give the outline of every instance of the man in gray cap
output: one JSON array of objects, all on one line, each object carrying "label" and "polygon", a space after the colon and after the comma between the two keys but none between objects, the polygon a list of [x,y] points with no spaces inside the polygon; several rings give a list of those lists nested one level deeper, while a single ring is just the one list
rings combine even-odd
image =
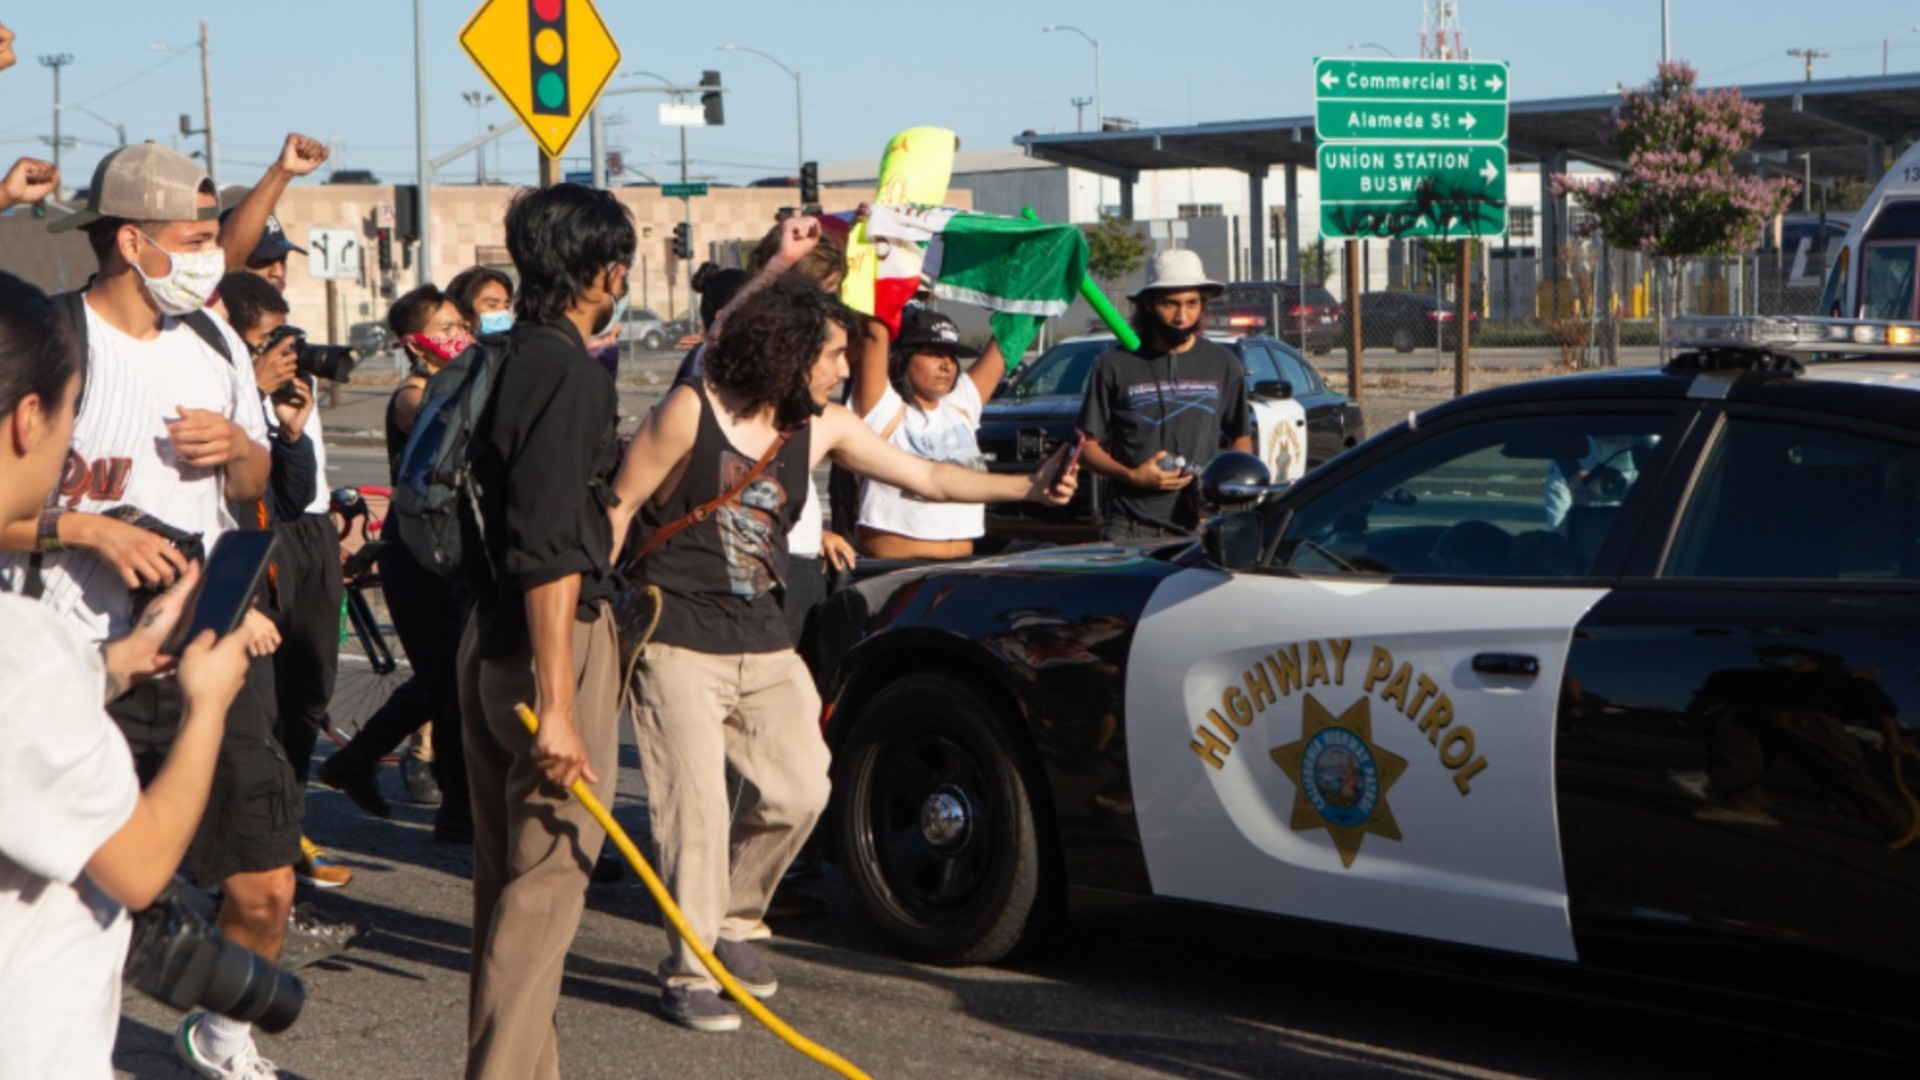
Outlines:
[{"label": "man in gray cap", "polygon": [[1190,487],[1199,467],[1223,448],[1252,452],[1252,423],[1243,365],[1232,352],[1200,336],[1207,300],[1222,294],[1225,286],[1207,278],[1197,253],[1177,249],[1158,253],[1151,264],[1148,284],[1128,297],[1134,304],[1133,326],[1142,341],[1137,352],[1115,347],[1096,359],[1078,425],[1087,437],[1082,462],[1104,479],[1102,537],[1111,541],[1187,535],[1199,524],[1200,502]]},{"label": "man in gray cap", "polygon": [[[219,243],[215,192],[204,170],[178,152],[149,143],[115,149],[96,168],[85,208],[49,224],[50,232],[84,229],[98,261],[98,274],[83,291],[54,298],[55,307],[85,346],[85,378],[63,482],[37,527],[6,532],[0,566],[9,587],[36,597],[98,641],[127,634],[145,597],[173,583],[192,555],[236,527],[227,502],[259,498],[270,474],[268,435],[245,345],[227,324],[202,310],[227,270]],[[279,954],[294,896],[293,864],[300,858],[301,791],[273,735],[271,652],[279,640],[271,620],[254,610],[246,622],[255,654],[245,684],[228,713],[209,803],[181,868],[196,884],[223,890],[219,926],[227,937],[271,960]],[[157,680],[111,689],[109,711],[125,736],[143,783],[152,780],[178,732],[183,705],[177,684]],[[250,1025],[195,1012],[182,1024],[177,1041],[180,1054],[203,1076],[264,1078],[276,1074],[253,1048]]]}]

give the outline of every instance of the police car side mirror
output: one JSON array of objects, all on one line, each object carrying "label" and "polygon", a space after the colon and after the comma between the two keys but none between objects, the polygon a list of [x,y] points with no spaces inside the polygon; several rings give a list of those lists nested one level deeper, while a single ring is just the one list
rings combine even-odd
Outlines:
[{"label": "police car side mirror", "polygon": [[1255,383],[1251,390],[1253,396],[1262,398],[1283,400],[1293,398],[1294,388],[1290,382],[1281,380],[1264,380]]},{"label": "police car side mirror", "polygon": [[1258,566],[1264,542],[1264,527],[1260,515],[1251,511],[1236,511],[1215,516],[1204,526],[1202,535],[1203,549],[1209,561],[1217,568],[1228,571],[1250,569]]}]

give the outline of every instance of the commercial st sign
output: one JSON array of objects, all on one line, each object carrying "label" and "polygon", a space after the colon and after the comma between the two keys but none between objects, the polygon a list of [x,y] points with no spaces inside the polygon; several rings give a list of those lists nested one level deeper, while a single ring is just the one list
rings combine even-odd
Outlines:
[{"label": "commercial st sign", "polygon": [[1357,59],[1319,59],[1314,66],[1322,236],[1329,238],[1406,237],[1481,238],[1503,235],[1506,225],[1509,67],[1503,62]]}]

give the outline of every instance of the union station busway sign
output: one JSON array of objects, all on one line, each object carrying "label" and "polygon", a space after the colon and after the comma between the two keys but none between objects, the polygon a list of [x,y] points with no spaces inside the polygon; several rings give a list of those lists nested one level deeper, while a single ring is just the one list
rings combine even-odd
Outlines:
[{"label": "union station busway sign", "polygon": [[1507,212],[1509,68],[1504,61],[1462,61],[1322,58],[1314,67],[1322,236],[1329,239],[1389,237],[1490,238],[1505,234]]}]

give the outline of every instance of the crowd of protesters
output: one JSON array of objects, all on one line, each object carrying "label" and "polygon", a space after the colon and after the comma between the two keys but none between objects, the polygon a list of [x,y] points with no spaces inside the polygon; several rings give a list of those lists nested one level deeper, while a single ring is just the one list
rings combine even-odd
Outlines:
[{"label": "crowd of protesters", "polygon": [[[1032,476],[987,472],[974,439],[983,405],[1014,366],[992,346],[981,356],[943,314],[909,308],[897,334],[839,301],[844,223],[799,214],[774,225],[743,268],[702,274],[702,338],[661,403],[631,431],[619,430],[614,356],[638,244],[631,213],[610,193],[570,183],[516,194],[504,219],[514,276],[480,266],[397,298],[386,323],[410,367],[386,405],[385,438],[391,477],[399,485],[424,411],[474,356],[489,356],[494,380],[471,436],[472,536],[485,572],[450,578],[388,529],[377,567],[411,674],[351,741],[312,764],[338,669],[341,557],[314,381],[299,373],[283,290],[291,244],[272,215],[286,184],[326,161],[325,146],[291,134],[274,166],[222,214],[211,181],[191,158],[152,144],[123,147],[101,160],[83,202],[48,227],[84,230],[98,265],[86,287],[54,297],[0,274],[0,605],[27,642],[0,662],[0,1025],[0,1076],[109,1076],[128,912],[149,904],[175,873],[219,895],[218,925],[229,940],[289,967],[349,946],[356,929],[294,906],[296,884],[337,889],[352,879],[301,833],[308,773],[374,817],[390,817],[380,763],[407,739],[431,742],[436,841],[473,847],[468,1077],[558,1077],[557,1009],[564,966],[605,834],[566,789],[581,780],[605,803],[613,796],[622,711],[633,725],[661,874],[695,933],[754,997],[775,995],[780,979],[753,943],[829,797],[819,686],[799,652],[811,611],[859,559],[946,559],[972,554],[986,502],[1071,500],[1078,480],[1064,450]],[[1157,501],[1184,486],[1153,459],[1244,436],[1244,389],[1193,341],[1208,282],[1193,264],[1155,268],[1165,287],[1135,299],[1147,347],[1103,358],[1083,427],[1104,442],[1085,459],[1115,482],[1131,532],[1179,522],[1180,508]],[[241,630],[160,654],[213,545],[225,532],[273,529],[277,555]],[[194,1011],[175,1032],[181,1059],[206,1077],[275,1077],[244,1022]],[[735,1030],[741,1017],[685,941],[661,960],[664,1016],[700,1032]],[[1135,376],[1187,388],[1219,375],[1212,427],[1141,444]],[[44,201],[61,186],[51,164],[23,159],[0,180],[0,206]],[[815,471],[828,462],[860,486],[829,530]],[[651,605],[645,641],[622,640],[616,609]],[[44,978],[57,964],[82,973],[48,996]],[[523,702],[541,719],[534,735],[514,712]]]}]

